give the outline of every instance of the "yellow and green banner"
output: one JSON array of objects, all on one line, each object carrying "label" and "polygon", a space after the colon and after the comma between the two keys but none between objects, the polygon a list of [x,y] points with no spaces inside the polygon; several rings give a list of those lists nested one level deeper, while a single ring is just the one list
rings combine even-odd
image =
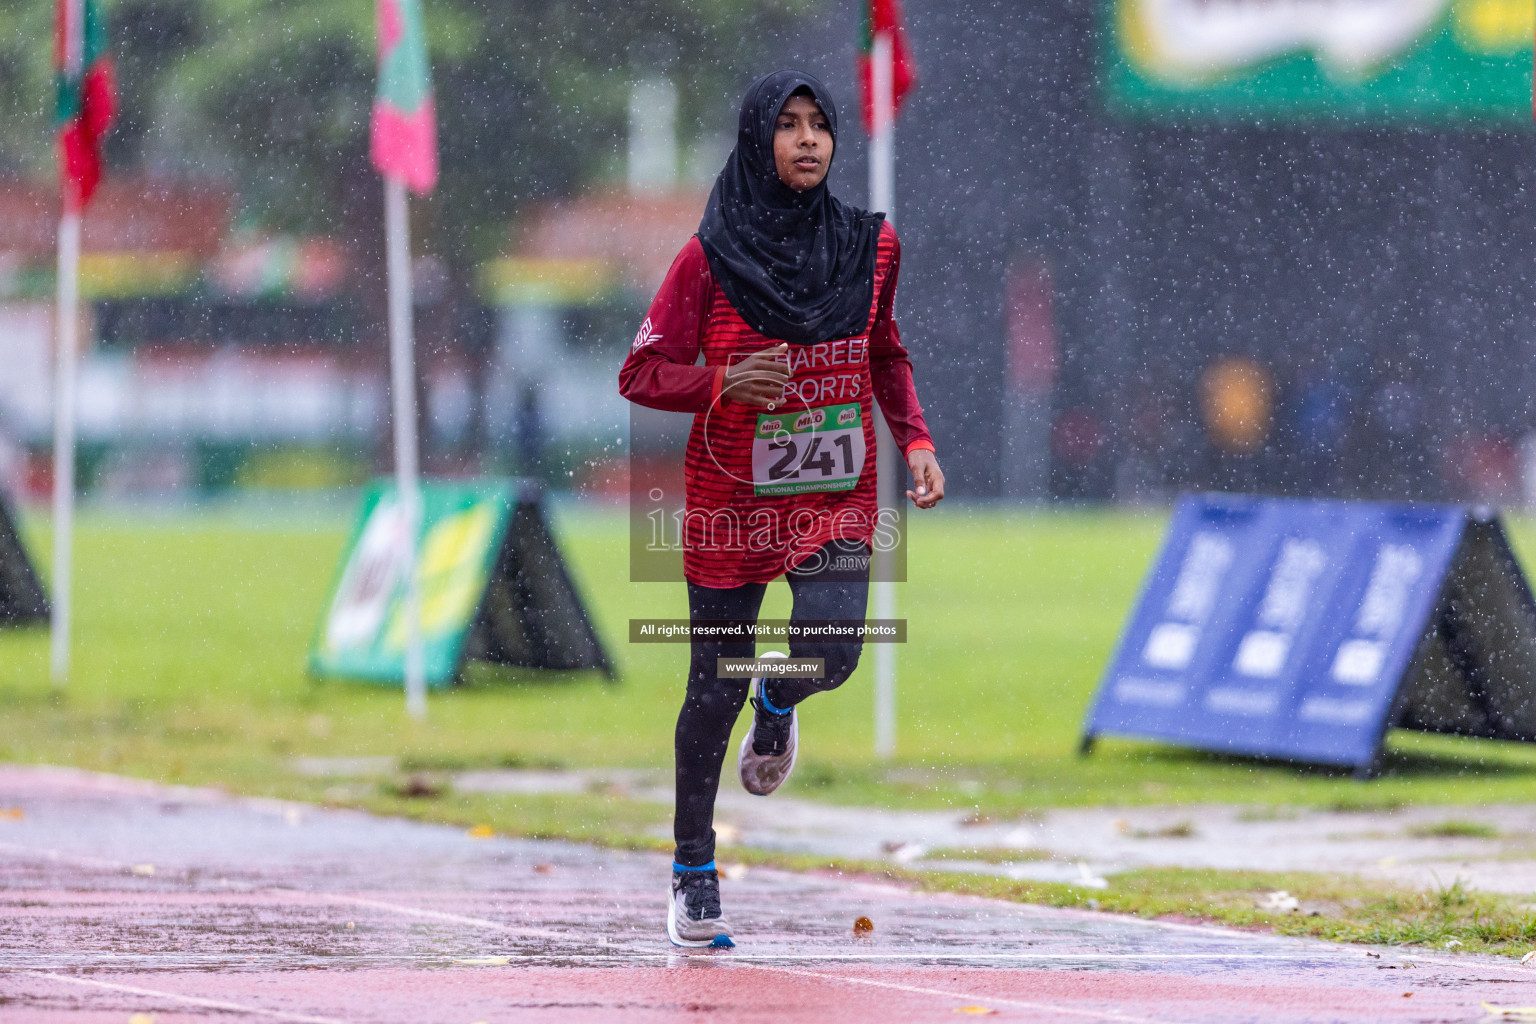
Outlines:
[{"label": "yellow and green banner", "polygon": [[1532,39],[1536,8],[1530,0],[1107,0],[1108,25],[1105,76],[1110,106],[1117,113],[1178,120],[1311,121],[1530,122],[1532,110]]},{"label": "yellow and green banner", "polygon": [[[428,686],[442,686],[458,680],[466,658],[519,666],[565,669],[598,669],[612,677],[611,664],[596,635],[546,525],[536,490],[513,481],[422,483],[417,569],[421,608],[424,674]],[[312,674],[403,684],[406,637],[405,607],[406,519],[394,483],[380,479],[366,490],[353,537],[310,652]]]}]

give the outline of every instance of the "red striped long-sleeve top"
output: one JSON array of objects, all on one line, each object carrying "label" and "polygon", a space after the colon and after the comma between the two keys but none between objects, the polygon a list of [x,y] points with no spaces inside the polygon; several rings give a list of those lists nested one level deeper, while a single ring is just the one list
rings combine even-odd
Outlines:
[{"label": "red striped long-sleeve top", "polygon": [[717,589],[773,580],[833,539],[870,542],[877,522],[875,439],[872,401],[877,399],[902,454],[933,445],[913,383],[912,366],[892,314],[901,250],[893,227],[884,224],[879,238],[874,295],[865,331],[849,337],[788,348],[790,376],[781,408],[770,410],[733,400],[724,386],[726,367],[747,354],[779,344],[748,327],[715,281],[697,236],[676,257],[642,324],[618,377],[622,396],[646,407],[695,414],[685,456],[684,574],[687,581]]}]

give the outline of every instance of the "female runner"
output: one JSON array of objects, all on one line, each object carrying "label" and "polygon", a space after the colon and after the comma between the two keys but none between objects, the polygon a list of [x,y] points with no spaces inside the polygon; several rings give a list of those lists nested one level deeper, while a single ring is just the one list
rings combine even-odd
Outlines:
[{"label": "female runner", "polygon": [[[913,384],[912,367],[891,314],[901,253],[896,234],[883,215],[854,208],[831,196],[825,181],[837,143],[837,110],[825,86],[802,71],[777,71],[751,85],[742,103],[736,144],[713,188],[698,232],[678,254],[648,312],[618,378],[623,397],[650,408],[695,413],[685,460],[684,568],[692,623],[756,623],[767,582],[784,575],[793,595],[792,621],[865,621],[872,543],[887,543],[893,531],[877,517],[873,400],[877,399],[915,481],[907,495],[918,508],[932,508],[944,495],[944,480]],[[788,777],[797,753],[796,706],[809,695],[838,687],[856,668],[862,645],[858,640],[790,641],[791,659],[824,659],[820,678],[719,678],[718,659],[753,658],[754,640],[696,638],[676,734],[675,853],[667,922],[670,939],[680,946],[730,945],[730,928],[721,910],[712,821],[719,776],[733,724],[749,695],[755,717],[738,753],[738,774],[747,791],[767,796]]]}]

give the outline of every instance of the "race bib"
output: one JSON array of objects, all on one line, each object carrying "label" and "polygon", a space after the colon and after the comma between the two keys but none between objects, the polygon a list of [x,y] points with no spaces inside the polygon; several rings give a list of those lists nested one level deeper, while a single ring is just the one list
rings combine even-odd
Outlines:
[{"label": "race bib", "polygon": [[793,412],[759,414],[753,440],[752,455],[754,495],[765,496],[826,491],[847,491],[855,487],[863,468],[866,452],[860,403],[855,402]]}]

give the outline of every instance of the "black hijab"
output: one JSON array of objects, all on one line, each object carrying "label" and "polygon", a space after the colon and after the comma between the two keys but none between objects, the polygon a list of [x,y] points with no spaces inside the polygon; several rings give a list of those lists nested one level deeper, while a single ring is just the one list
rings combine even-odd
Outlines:
[{"label": "black hijab", "polygon": [[846,205],[831,195],[825,182],[799,193],[779,180],[772,148],[777,119],[785,102],[796,90],[807,87],[826,117],[836,152],[837,110],[825,86],[807,73],[784,70],[760,78],[747,91],[740,110],[737,142],[711,192],[698,234],[714,277],[733,307],[752,328],[767,337],[804,345],[857,334],[866,327],[873,297],[878,240],[883,215]]}]

